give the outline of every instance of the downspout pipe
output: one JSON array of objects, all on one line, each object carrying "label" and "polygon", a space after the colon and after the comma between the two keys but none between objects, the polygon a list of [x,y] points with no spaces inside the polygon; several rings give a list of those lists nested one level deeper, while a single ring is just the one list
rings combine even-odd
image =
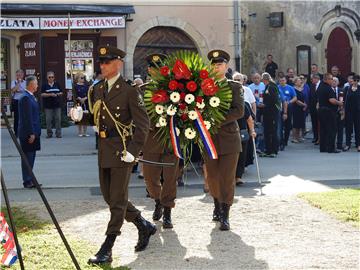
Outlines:
[{"label": "downspout pipe", "polygon": [[239,28],[240,19],[239,12],[239,2],[238,0],[234,0],[233,2],[234,16],[234,35],[235,55],[235,67],[236,71],[240,72],[241,62],[241,50],[240,46],[241,42],[241,38]]}]

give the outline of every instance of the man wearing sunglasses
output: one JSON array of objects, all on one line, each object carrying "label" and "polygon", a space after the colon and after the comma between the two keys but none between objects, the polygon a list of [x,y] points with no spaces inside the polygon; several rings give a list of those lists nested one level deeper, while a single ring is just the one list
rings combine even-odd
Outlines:
[{"label": "man wearing sunglasses", "polygon": [[150,238],[156,231],[156,227],[142,217],[140,212],[132,203],[128,201],[128,186],[132,168],[136,157],[138,157],[140,151],[147,137],[149,128],[149,121],[144,104],[143,99],[137,89],[127,84],[120,74],[123,64],[123,59],[127,53],[115,47],[105,46],[99,46],[98,51],[101,72],[104,78],[95,85],[90,93],[90,98],[94,105],[92,111],[98,119],[97,127],[99,132],[98,157],[100,186],[104,199],[109,206],[111,215],[106,232],[106,238],[99,251],[87,262],[95,265],[112,262],[112,248],[116,238],[119,234],[124,220],[134,223],[138,230],[139,239],[135,247],[135,251],[142,251],[147,247]]},{"label": "man wearing sunglasses", "polygon": [[43,84],[41,92],[41,96],[43,100],[43,104],[45,113],[46,121],[47,134],[47,138],[51,138],[53,136],[52,125],[53,120],[55,124],[55,130],[56,128],[55,134],[57,138],[62,138],[61,131],[61,101],[63,93],[61,88],[59,84],[55,80],[55,76],[54,72],[50,71],[47,74],[47,83]]}]

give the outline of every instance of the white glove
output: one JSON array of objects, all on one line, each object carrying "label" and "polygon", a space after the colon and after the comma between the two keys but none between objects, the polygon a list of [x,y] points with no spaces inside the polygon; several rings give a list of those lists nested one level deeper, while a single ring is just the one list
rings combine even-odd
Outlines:
[{"label": "white glove", "polygon": [[97,126],[93,126],[92,129],[93,127],[94,132],[99,133]]},{"label": "white glove", "polygon": [[121,157],[121,160],[125,162],[130,163],[136,160],[135,159],[135,158],[130,152],[126,151],[126,153],[125,157]]}]

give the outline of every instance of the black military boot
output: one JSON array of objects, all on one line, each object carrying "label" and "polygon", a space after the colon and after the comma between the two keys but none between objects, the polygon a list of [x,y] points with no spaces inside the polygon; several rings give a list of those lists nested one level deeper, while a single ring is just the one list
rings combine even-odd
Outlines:
[{"label": "black military boot", "polygon": [[138,230],[138,241],[136,246],[135,247],[135,252],[142,251],[147,247],[150,237],[156,233],[156,226],[151,223],[143,218],[141,215],[138,215],[134,221],[133,223],[134,223]]},{"label": "black military boot", "polygon": [[218,201],[215,197],[214,200],[214,205],[213,216],[212,220],[215,221],[220,221],[220,206]]},{"label": "black military boot", "polygon": [[220,208],[220,229],[221,231],[225,231],[230,230],[229,217],[229,215],[230,205],[223,203],[221,203]]},{"label": "black military boot", "polygon": [[107,236],[99,251],[92,257],[88,260],[88,264],[93,264],[97,265],[111,263],[112,261],[112,248],[116,239],[117,235],[113,234],[109,234],[111,235],[107,235]]},{"label": "black military boot", "polygon": [[173,225],[171,219],[171,208],[169,207],[164,207],[163,224],[163,228],[165,229],[169,229],[173,228]]},{"label": "black military boot", "polygon": [[163,207],[160,203],[160,200],[156,199],[158,200],[155,200],[156,204],[155,205],[155,209],[153,213],[153,220],[156,221],[160,220],[161,216],[162,218],[163,212]]}]

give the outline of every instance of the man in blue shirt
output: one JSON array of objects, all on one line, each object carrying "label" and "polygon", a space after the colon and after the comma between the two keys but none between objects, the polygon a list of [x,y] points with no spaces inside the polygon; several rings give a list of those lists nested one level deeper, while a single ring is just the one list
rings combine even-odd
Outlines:
[{"label": "man in blue shirt", "polygon": [[295,89],[291,86],[286,83],[287,81],[286,77],[283,77],[279,78],[279,83],[278,87],[281,94],[282,94],[283,108],[282,121],[283,119],[283,128],[284,132],[283,139],[280,146],[280,149],[286,146],[287,146],[288,141],[291,129],[292,129],[292,108],[297,99]]},{"label": "man in blue shirt", "polygon": [[55,77],[54,72],[50,71],[47,74],[47,83],[43,84],[42,88],[41,95],[43,99],[43,104],[46,118],[47,138],[51,138],[53,134],[52,127],[52,122],[55,121],[56,135],[57,138],[61,138],[61,100],[63,93],[61,89],[59,84],[55,81]]},{"label": "man in blue shirt", "polygon": [[20,69],[16,71],[16,79],[12,81],[11,82],[11,98],[12,96],[11,105],[11,109],[14,113],[14,126],[13,124],[14,131],[16,136],[18,136],[18,102],[22,95],[25,93],[26,85],[24,78],[24,71]]}]

